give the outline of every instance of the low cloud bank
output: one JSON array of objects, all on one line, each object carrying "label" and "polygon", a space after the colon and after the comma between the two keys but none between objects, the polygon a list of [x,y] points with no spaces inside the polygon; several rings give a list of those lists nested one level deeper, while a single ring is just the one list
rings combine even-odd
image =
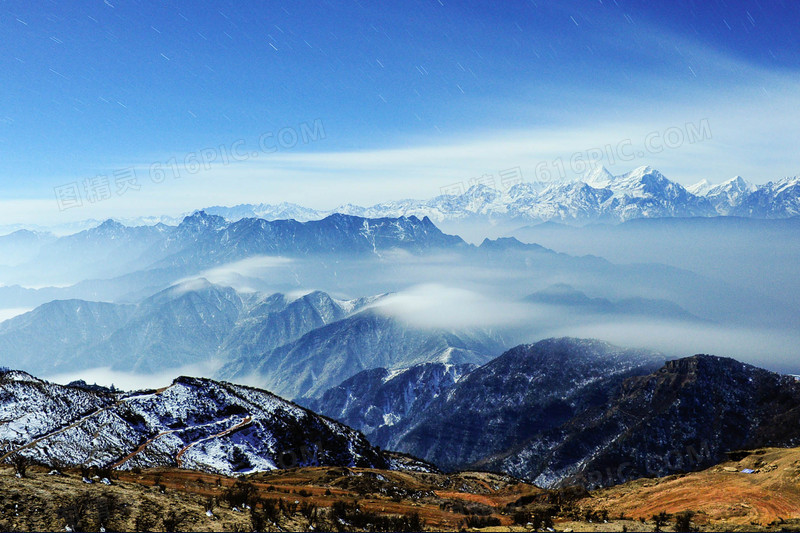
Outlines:
[{"label": "low cloud bank", "polygon": [[222,364],[218,361],[209,361],[166,370],[158,373],[150,374],[138,373],[114,370],[109,367],[101,367],[46,376],[37,376],[48,381],[61,384],[67,384],[73,381],[82,380],[89,384],[96,384],[109,387],[113,384],[117,389],[126,390],[151,389],[164,387],[170,385],[175,378],[182,375],[197,377],[213,377]]},{"label": "low cloud bank", "polygon": [[543,311],[535,307],[518,302],[493,298],[474,291],[440,284],[420,284],[378,300],[372,307],[383,313],[420,328],[446,328],[450,329],[484,327],[515,327],[545,318]]},{"label": "low cloud bank", "polygon": [[597,322],[573,325],[542,332],[547,336],[570,336],[586,338],[596,338],[622,346],[647,348],[659,351],[670,357],[685,357],[701,353],[729,357],[770,370],[785,373],[800,374],[800,332],[778,329],[746,328],[734,328],[722,325],[709,325],[684,322],[641,320],[619,321],[604,321],[600,318]]}]

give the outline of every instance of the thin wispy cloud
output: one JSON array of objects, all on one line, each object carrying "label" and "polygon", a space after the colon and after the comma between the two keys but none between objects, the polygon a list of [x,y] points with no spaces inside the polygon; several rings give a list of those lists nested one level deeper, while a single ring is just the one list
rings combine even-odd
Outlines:
[{"label": "thin wispy cloud", "polygon": [[[211,205],[257,202],[276,203],[287,201],[319,209],[331,209],[345,203],[364,205],[407,198],[426,199],[440,194],[443,187],[519,167],[525,180],[578,179],[590,161],[606,165],[613,173],[623,173],[643,164],[656,167],[671,179],[687,185],[705,178],[717,183],[739,174],[759,183],[800,173],[792,163],[800,115],[800,82],[784,77],[768,84],[768,89],[753,85],[702,103],[688,101],[643,117],[633,103],[631,116],[615,121],[595,121],[589,115],[584,123],[567,126],[498,130],[456,137],[446,142],[432,140],[390,148],[318,152],[286,151],[225,165],[217,163],[181,179],[155,183],[148,180],[150,163],[135,164],[143,189],[119,197],[60,212],[54,199],[4,201],[3,222],[8,223],[35,219],[66,220],[180,213]],[[680,131],[685,140],[665,145],[664,138],[671,131]],[[705,137],[691,140],[690,130],[702,131]],[[769,91],[778,86],[795,90]],[[130,162],[120,162],[120,168],[130,168]],[[765,108],[763,98],[769,99],[771,106]],[[175,156],[164,153],[163,161]],[[654,134],[657,141],[647,143]]]},{"label": "thin wispy cloud", "polygon": [[[264,31],[257,22],[264,13],[232,14],[242,29],[200,63],[183,53],[200,31],[213,40],[232,20],[212,18],[188,32],[178,14],[165,9],[156,16],[123,20],[92,14],[93,25],[74,27],[72,40],[92,39],[98,27],[141,28],[154,40],[153,25],[173,28],[176,49],[146,39],[130,58],[144,79],[164,80],[162,55],[169,57],[172,75],[192,80],[156,92],[118,80],[116,71],[100,59],[95,71],[87,72],[84,58],[65,57],[70,80],[61,88],[65,100],[42,103],[21,79],[49,87],[52,74],[38,79],[51,65],[38,65],[35,57],[44,56],[26,26],[12,23],[13,57],[28,59],[5,70],[4,88],[21,103],[0,116],[0,146],[6,189],[0,223],[68,220],[180,213],[208,205],[288,201],[326,210],[347,202],[365,205],[404,198],[430,198],[446,186],[518,166],[530,182],[553,174],[576,177],[570,158],[631,139],[633,158],[603,157],[602,163],[618,174],[648,163],[684,185],[706,178],[715,183],[739,174],[757,183],[800,173],[794,162],[800,117],[800,81],[784,6],[761,6],[758,10],[713,6],[677,17],[665,6],[586,2],[573,5],[502,4],[479,14],[462,5],[418,5],[426,17],[407,21],[395,7],[360,6],[372,15],[372,31],[360,31],[364,13],[352,18],[352,7],[297,15],[292,5],[269,13],[306,42],[296,49],[291,42],[275,43],[280,52],[262,69],[240,68],[260,60],[260,52],[236,39]],[[258,152],[258,136],[319,119],[324,124],[325,138],[234,163],[188,173],[183,168],[186,155],[244,140],[248,150]],[[82,189],[84,179],[135,167],[142,190],[58,211],[52,188],[74,181]],[[657,151],[642,146],[646,135],[708,119],[712,138]],[[325,51],[334,28],[339,36],[338,69],[312,55]],[[154,163],[169,172],[178,167],[182,178],[151,181]],[[57,139],[40,131],[44,122],[65,132]],[[209,93],[237,95],[209,105]],[[35,27],[42,17],[22,15]],[[84,99],[87,92],[101,92],[97,99]]]}]

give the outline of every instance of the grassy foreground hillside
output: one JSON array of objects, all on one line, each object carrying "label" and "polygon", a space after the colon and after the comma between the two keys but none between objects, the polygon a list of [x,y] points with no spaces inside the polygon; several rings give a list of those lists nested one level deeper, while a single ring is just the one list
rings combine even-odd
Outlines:
[{"label": "grassy foreground hillside", "polygon": [[633,519],[650,518],[662,512],[671,516],[667,530],[673,529],[675,515],[689,511],[692,515],[692,524],[701,530],[744,531],[765,530],[800,531],[800,448],[784,449],[766,448],[728,454],[731,460],[700,472],[654,479],[642,479],[593,492],[590,496],[576,502],[576,506],[588,509],[612,509],[615,516],[622,514]]},{"label": "grassy foreground hillside", "polygon": [[800,449],[766,449],[732,453],[730,461],[700,472],[655,479],[642,479],[590,493],[577,487],[546,491],[506,476],[476,472],[448,474],[328,467],[300,468],[234,478],[177,469],[156,469],[132,472],[114,471],[109,486],[101,480],[108,472],[66,470],[57,475],[41,467],[28,467],[23,478],[9,465],[0,466],[0,531],[295,531],[388,531],[443,530],[530,531],[551,527],[557,531],[795,531],[800,530]]},{"label": "grassy foreground hillside", "polygon": [[113,471],[109,486],[101,481],[103,473],[88,472],[91,484],[86,483],[80,471],[64,470],[63,475],[53,475],[45,468],[29,467],[24,478],[17,477],[12,467],[4,465],[0,470],[0,531],[54,531],[75,530],[98,531],[199,531],[364,530],[375,531],[458,530],[471,524],[511,524],[513,518],[501,511],[507,503],[542,493],[539,489],[505,476],[483,473],[463,473],[451,475],[353,468],[315,467],[256,474],[237,479],[179,469],[155,469],[138,472]]}]

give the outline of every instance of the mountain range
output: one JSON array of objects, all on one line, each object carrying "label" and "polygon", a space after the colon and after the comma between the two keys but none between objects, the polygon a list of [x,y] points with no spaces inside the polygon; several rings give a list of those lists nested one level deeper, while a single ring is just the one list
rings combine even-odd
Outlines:
[{"label": "mountain range", "polygon": [[[36,250],[28,249],[28,259],[0,267],[0,274],[5,283],[0,288],[0,302],[7,299],[13,308],[59,299],[86,298],[108,300],[141,299],[186,277],[199,275],[207,269],[247,259],[255,261],[246,265],[253,269],[285,266],[296,260],[320,257],[326,260],[344,259],[354,262],[370,257],[378,258],[387,252],[417,255],[444,250],[457,250],[468,246],[460,237],[443,233],[427,218],[408,217],[373,219],[337,214],[318,220],[303,223],[291,220],[242,219],[234,222],[200,211],[184,218],[179,225],[127,226],[109,219],[96,227],[56,239],[44,239],[32,232],[0,238],[0,256],[5,242],[12,248],[19,245],[17,237],[37,244]],[[271,257],[267,265],[255,258]]]},{"label": "mountain range", "polygon": [[[684,188],[647,167],[617,177],[599,168],[577,183],[517,185],[505,193],[478,186],[457,197],[440,197],[439,211],[424,214],[410,201],[401,212],[362,211],[362,215],[337,213],[307,221],[245,217],[234,220],[202,210],[173,225],[126,226],[113,221],[61,238],[24,231],[1,239],[0,244],[28,258],[2,266],[4,278],[62,275],[69,287],[0,287],[0,296],[23,294],[40,306],[0,323],[0,362],[40,376],[67,375],[99,368],[140,375],[201,371],[207,378],[179,378],[163,390],[124,393],[86,385],[58,386],[16,371],[0,375],[0,437],[8,453],[23,453],[41,462],[129,467],[175,466],[231,474],[275,468],[291,450],[313,449],[311,464],[390,466],[394,460],[379,449],[396,450],[445,469],[481,469],[507,473],[552,488],[576,482],[596,486],[710,466],[734,449],[800,444],[800,385],[795,379],[728,359],[704,355],[679,359],[645,350],[624,349],[599,341],[560,337],[586,326],[648,338],[653,323],[689,332],[736,333],[737,326],[793,327],[797,304],[753,297],[743,285],[660,264],[617,264],[597,256],[569,255],[511,237],[484,240],[478,247],[438,229],[431,217],[465,221],[622,221],[613,231],[638,233],[654,247],[664,248],[668,239],[652,239],[652,229],[703,226],[714,240],[716,228],[741,222],[736,213],[765,218],[789,216],[798,190],[791,180],[758,188],[736,179],[724,186]],[[792,232],[798,219],[748,221]],[[681,234],[674,253],[685,254],[686,235]],[[523,340],[558,337],[513,347]]]},{"label": "mountain range", "polygon": [[[302,223],[248,219],[235,222],[198,212],[176,227],[128,227],[112,222],[53,242],[48,264],[55,264],[57,251],[94,259],[95,252],[123,256],[128,268],[143,268],[116,278],[83,282],[71,287],[26,290],[28,295],[51,300],[0,324],[0,362],[44,377],[102,368],[145,375],[190,367],[212,377],[263,387],[288,398],[315,397],[362,371],[383,368],[391,372],[426,363],[453,365],[484,364],[515,344],[597,320],[665,321],[702,326],[727,317],[754,317],[737,306],[747,305],[742,291],[683,271],[655,265],[616,265],[598,257],[574,257],[511,238],[487,239],[478,247],[441,232],[427,218],[368,219],[338,214],[316,222]],[[121,250],[140,239],[146,244],[130,247],[138,256]],[[27,289],[0,286],[0,295]],[[792,314],[767,301],[772,313]],[[332,285],[336,293],[306,288]],[[778,322],[766,313],[760,316],[772,325]],[[388,291],[363,293],[364,287]],[[270,290],[276,284],[288,290]],[[624,293],[612,289],[624,284]]]},{"label": "mountain range", "polygon": [[[58,271],[47,270],[51,276],[80,269],[80,273],[73,276],[73,282],[92,278],[117,276],[143,269],[183,268],[196,269],[258,255],[276,255],[294,257],[328,254],[346,254],[353,256],[379,253],[393,248],[414,253],[433,248],[447,248],[465,244],[459,237],[442,233],[428,218],[404,217],[371,219],[334,213],[322,219],[305,222],[248,218],[231,221],[199,210],[173,226],[162,224],[129,226],[109,219],[95,227],[56,239],[22,230],[0,238],[0,251],[8,249],[9,253],[16,247],[28,245],[28,262],[13,265],[19,270],[41,270],[41,265],[60,264]],[[6,267],[4,275],[12,275],[16,270]],[[31,249],[38,245],[38,253],[32,254]]]},{"label": "mountain range", "polygon": [[[638,218],[732,216],[756,218],[790,218],[800,215],[800,176],[788,177],[760,185],[753,184],[739,176],[718,184],[713,184],[706,180],[685,187],[648,166],[639,167],[627,173],[615,176],[602,166],[596,166],[581,178],[573,181],[560,180],[518,183],[503,191],[483,184],[477,184],[458,194],[445,194],[426,200],[409,199],[383,202],[367,207],[345,204],[329,210],[321,210],[285,202],[277,204],[241,204],[233,206],[213,206],[201,209],[206,215],[220,217],[230,222],[251,218],[267,220],[292,220],[303,222],[322,220],[335,213],[369,218],[427,217],[437,224],[481,221],[496,224],[527,224],[553,221],[580,224],[591,222],[617,223]],[[0,239],[0,250],[14,241],[18,250],[25,251],[35,248],[37,241],[49,241],[55,238],[51,232],[61,235],[71,234],[101,225],[103,221],[88,220],[52,228],[33,226],[7,226],[6,233],[16,235],[5,243]],[[176,226],[196,212],[176,216],[140,217],[119,219],[127,226]]]},{"label": "mountain range", "polygon": [[233,220],[244,217],[274,218],[319,219],[334,212],[370,218],[407,216],[428,217],[436,223],[459,221],[481,220],[495,222],[530,223],[552,221],[580,223],[603,221],[612,223],[641,218],[706,216],[740,216],[758,218],[787,218],[800,215],[800,177],[787,178],[756,186],[737,176],[717,186],[705,181],[686,187],[668,179],[658,171],[648,166],[639,167],[630,172],[615,176],[601,165],[588,172],[583,178],[573,181],[529,182],[518,183],[503,191],[482,184],[474,185],[460,194],[441,195],[429,200],[405,200],[381,203],[368,207],[346,204],[329,211],[321,211],[290,204],[244,204],[229,208],[217,206],[206,211]]},{"label": "mountain range", "polygon": [[[638,218],[682,217],[727,215],[760,218],[786,218],[800,215],[800,177],[788,178],[758,186],[737,177],[716,186],[706,187],[702,184],[686,187],[668,179],[658,171],[648,166],[639,167],[630,172],[615,177],[601,165],[587,173],[582,179],[574,181],[528,182],[517,184],[504,191],[483,185],[474,185],[460,195],[442,195],[427,201],[412,201],[388,202],[365,208],[349,205],[339,207],[334,211],[361,216],[427,216],[437,223],[459,221],[484,220],[495,224],[512,223],[520,224],[553,221],[583,224],[589,222],[606,222],[615,223]],[[264,214],[270,212],[266,206],[253,207]]]},{"label": "mountain range", "polygon": [[289,398],[314,395],[363,370],[381,366],[404,368],[421,362],[484,363],[507,347],[501,335],[477,328],[450,330],[412,326],[371,307],[385,298],[386,294],[341,301],[320,290],[294,296],[278,293],[241,292],[200,278],[177,284],[134,305],[76,300],[57,300],[41,305],[32,311],[0,323],[0,349],[7,364],[15,361],[26,370],[41,375],[76,372],[105,366],[118,371],[154,374],[193,365],[223,366],[215,374],[223,378],[254,383]]}]

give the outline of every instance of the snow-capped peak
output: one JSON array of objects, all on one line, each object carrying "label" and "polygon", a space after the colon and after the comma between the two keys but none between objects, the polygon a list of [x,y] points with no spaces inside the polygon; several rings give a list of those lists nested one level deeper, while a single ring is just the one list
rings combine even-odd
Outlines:
[{"label": "snow-capped peak", "polygon": [[794,176],[785,178],[778,181],[774,184],[774,189],[777,194],[785,190],[795,186],[800,185],[800,176]]},{"label": "snow-capped peak", "polygon": [[734,191],[746,193],[755,191],[757,187],[740,176],[736,176],[712,188],[711,194],[725,191]]},{"label": "snow-capped peak", "polygon": [[655,194],[660,194],[670,186],[677,185],[670,181],[657,170],[649,166],[641,166],[628,173],[615,177],[613,182],[609,187],[616,195],[643,196],[651,196]]},{"label": "snow-capped peak", "polygon": [[637,168],[628,173],[620,177],[624,179],[635,180],[640,180],[648,176],[652,176],[658,178],[663,178],[664,176],[657,170],[648,165],[637,167]]},{"label": "snow-capped peak", "polygon": [[581,181],[595,188],[605,188],[610,186],[614,181],[614,176],[601,164],[593,168],[586,172]]},{"label": "snow-capped peak", "polygon": [[464,194],[465,197],[474,199],[477,198],[483,199],[491,201],[499,197],[501,193],[496,189],[483,184],[477,184],[470,187]]},{"label": "snow-capped peak", "polygon": [[715,186],[706,179],[702,179],[702,180],[692,185],[686,187],[687,191],[697,196],[703,196]]}]

